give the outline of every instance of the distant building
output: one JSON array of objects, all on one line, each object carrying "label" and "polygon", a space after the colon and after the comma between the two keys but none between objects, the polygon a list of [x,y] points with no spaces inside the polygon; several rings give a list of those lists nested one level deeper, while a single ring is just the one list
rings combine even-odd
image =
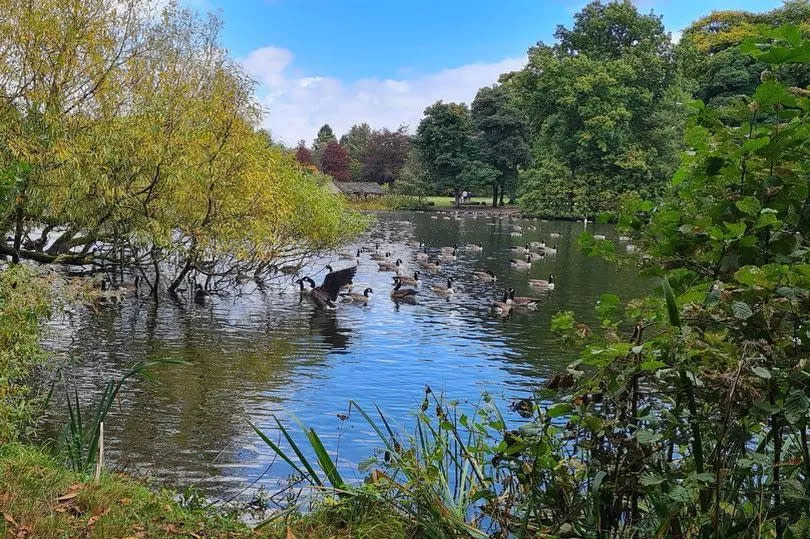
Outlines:
[{"label": "distant building", "polygon": [[327,189],[334,193],[340,194],[352,198],[362,198],[362,199],[379,197],[385,194],[381,186],[374,182],[343,182],[334,180],[326,185]]}]

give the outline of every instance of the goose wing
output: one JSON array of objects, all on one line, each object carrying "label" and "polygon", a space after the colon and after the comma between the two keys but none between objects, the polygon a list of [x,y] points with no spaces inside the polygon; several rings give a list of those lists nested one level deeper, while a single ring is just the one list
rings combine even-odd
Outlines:
[{"label": "goose wing", "polygon": [[324,279],[323,283],[316,290],[323,291],[328,298],[333,301],[337,299],[340,289],[352,281],[357,271],[357,266],[353,266],[327,274]]}]

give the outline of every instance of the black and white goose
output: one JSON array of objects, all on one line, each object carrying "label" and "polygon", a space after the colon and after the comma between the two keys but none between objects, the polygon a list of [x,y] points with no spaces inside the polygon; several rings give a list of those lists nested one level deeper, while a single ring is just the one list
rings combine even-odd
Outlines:
[{"label": "black and white goose", "polygon": [[487,282],[493,282],[497,280],[496,275],[490,270],[488,269],[484,271],[475,271],[473,274],[476,279],[480,281]]},{"label": "black and white goose", "polygon": [[364,290],[363,294],[356,292],[344,293],[340,294],[342,301],[358,303],[363,304],[367,304],[373,295],[373,290],[369,287]]},{"label": "black and white goose", "polygon": [[397,278],[403,285],[416,286],[421,285],[420,274],[421,272],[417,271],[413,273],[413,277],[404,276],[398,276],[392,277],[396,282]]},{"label": "black and white goose", "polygon": [[442,285],[435,284],[430,286],[431,290],[440,295],[446,296],[454,294],[455,290],[454,291],[452,280],[447,278],[447,282],[446,286]]}]

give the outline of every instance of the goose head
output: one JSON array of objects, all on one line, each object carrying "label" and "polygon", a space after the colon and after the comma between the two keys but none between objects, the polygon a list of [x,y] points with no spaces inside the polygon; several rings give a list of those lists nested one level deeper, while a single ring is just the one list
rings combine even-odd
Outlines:
[{"label": "goose head", "polygon": [[327,264],[325,267],[326,270],[330,273],[334,271],[333,267],[331,265]]},{"label": "goose head", "polygon": [[373,295],[373,291],[372,288],[369,287],[364,290],[363,294],[365,297],[369,297]]}]

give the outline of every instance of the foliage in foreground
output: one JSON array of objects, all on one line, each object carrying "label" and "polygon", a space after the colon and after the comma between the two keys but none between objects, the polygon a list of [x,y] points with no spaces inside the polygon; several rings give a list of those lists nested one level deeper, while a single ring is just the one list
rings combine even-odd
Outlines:
[{"label": "foliage in foreground", "polygon": [[[810,261],[807,238],[810,233],[808,146],[810,139],[810,92],[780,84],[770,72],[728,126],[728,112],[697,105],[687,130],[688,151],[665,196],[655,201],[627,198],[618,217],[620,229],[637,247],[619,255],[615,244],[583,234],[580,245],[591,254],[633,261],[661,279],[655,293],[626,302],[611,294],[602,295],[596,307],[598,325],[580,324],[570,312],[555,315],[552,326],[568,346],[579,350],[578,359],[532,396],[513,405],[526,422],[511,428],[490,401],[470,410],[436,398],[428,389],[413,433],[399,433],[379,410],[377,420],[352,403],[384,444],[370,466],[369,482],[389,506],[428,535],[607,537],[807,537],[810,533]],[[796,27],[783,27],[742,46],[760,62],[775,65],[810,62],[810,44]],[[308,464],[301,476],[345,501],[358,493],[346,485],[313,430],[307,433],[318,460],[307,462],[300,447],[293,452]]]},{"label": "foliage in foreground", "polygon": [[14,267],[0,272],[0,444],[15,440],[31,423],[38,411],[37,400],[33,396],[27,382],[32,370],[45,358],[39,346],[40,330],[40,320],[48,314],[50,305],[47,288],[41,281],[35,279],[32,272],[23,267]]}]

